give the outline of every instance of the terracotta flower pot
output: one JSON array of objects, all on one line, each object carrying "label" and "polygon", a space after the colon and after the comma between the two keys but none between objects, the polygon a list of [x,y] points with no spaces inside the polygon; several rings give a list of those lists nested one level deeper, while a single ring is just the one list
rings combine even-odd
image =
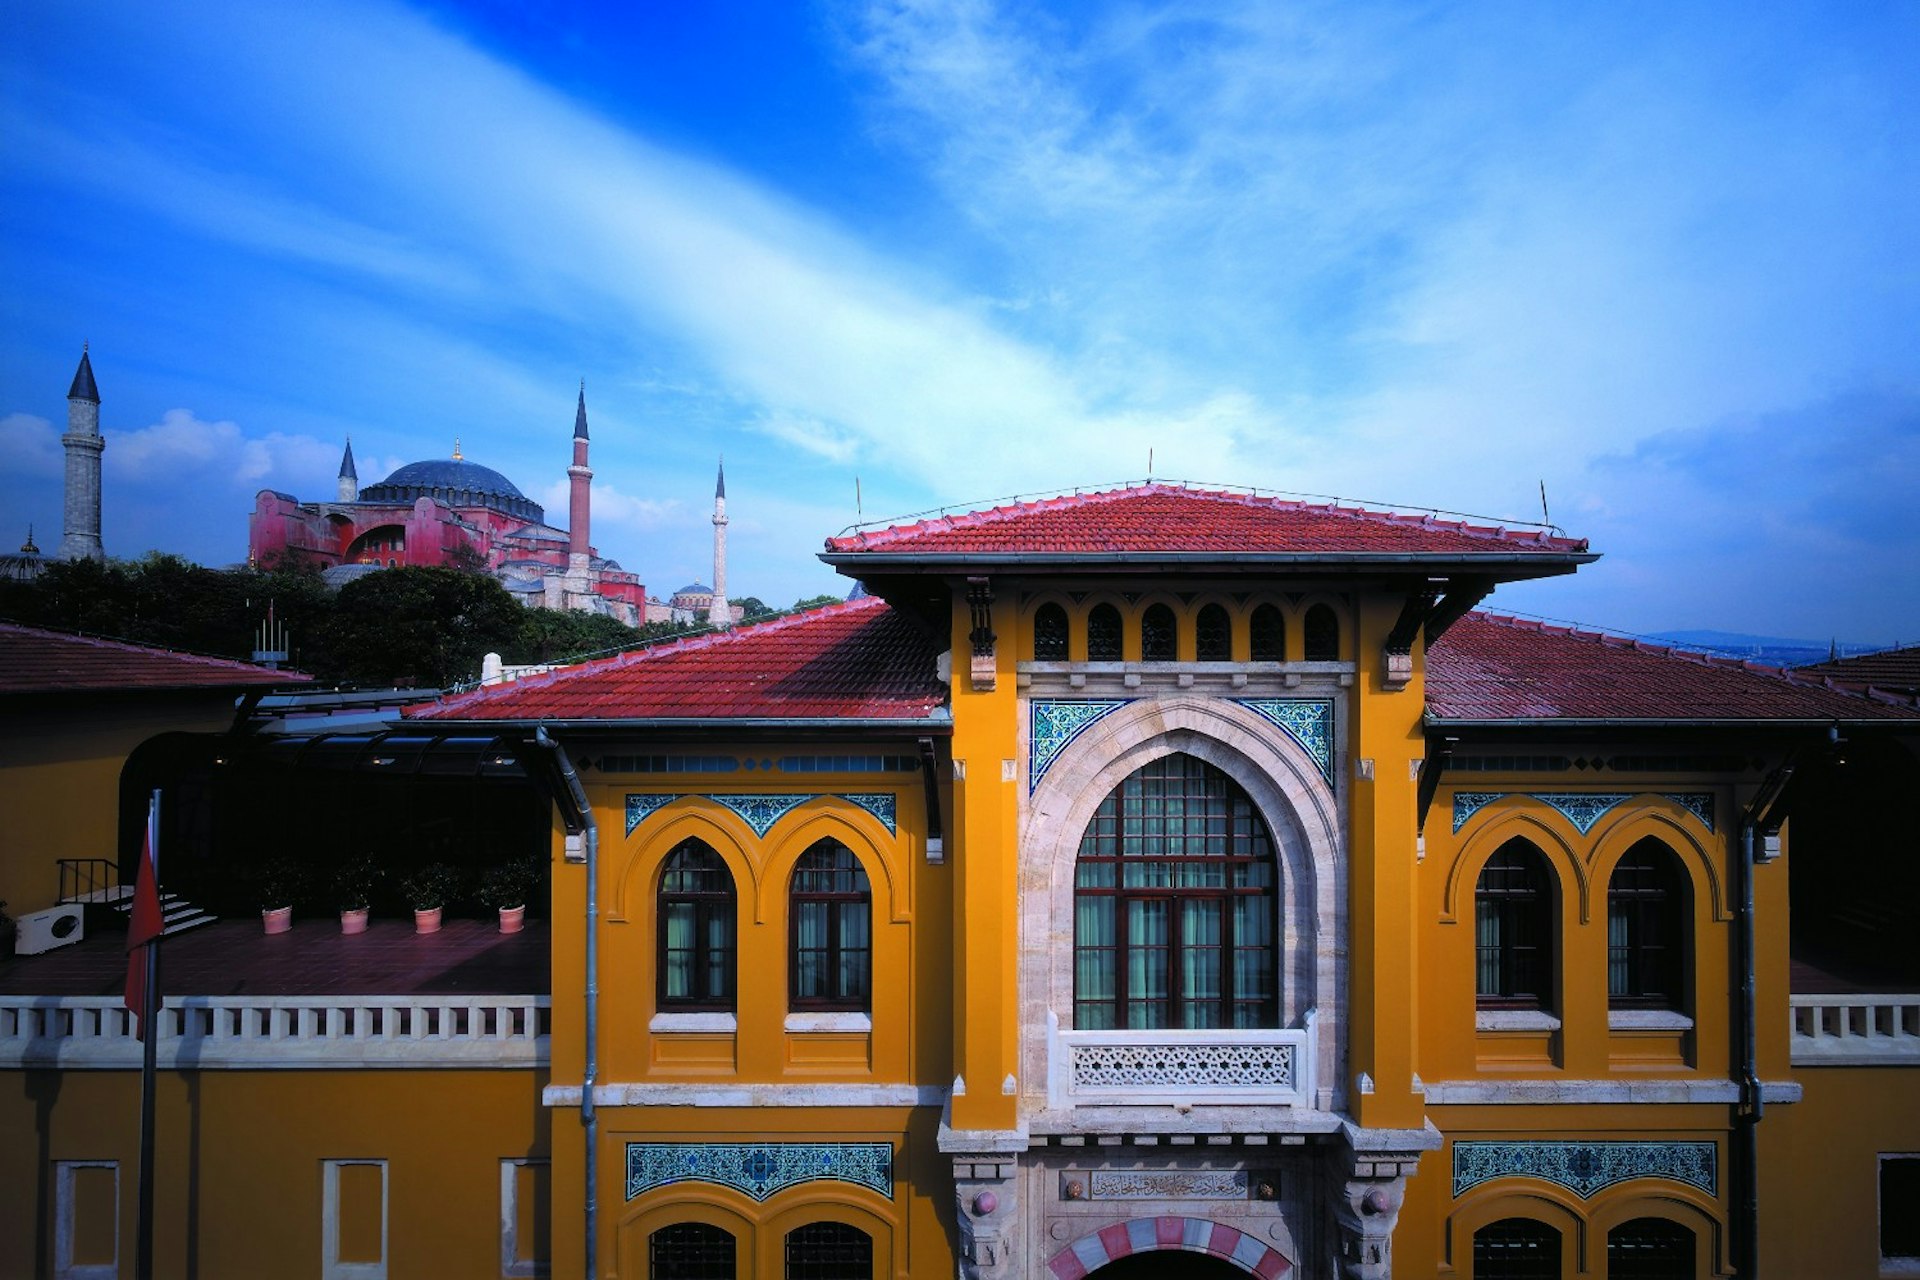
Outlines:
[{"label": "terracotta flower pot", "polygon": [[264,933],[270,935],[283,934],[291,930],[292,916],[292,908],[288,906],[274,909],[263,909],[262,914]]},{"label": "terracotta flower pot", "polygon": [[414,913],[417,934],[432,934],[441,930],[443,908],[435,907],[423,910],[416,909]]},{"label": "terracotta flower pot", "polygon": [[498,908],[499,920],[499,933],[504,934],[516,934],[523,930],[526,909],[524,905],[509,907]]},{"label": "terracotta flower pot", "polygon": [[346,935],[355,935],[364,933],[368,928],[369,908],[341,909],[340,916],[341,934]]}]

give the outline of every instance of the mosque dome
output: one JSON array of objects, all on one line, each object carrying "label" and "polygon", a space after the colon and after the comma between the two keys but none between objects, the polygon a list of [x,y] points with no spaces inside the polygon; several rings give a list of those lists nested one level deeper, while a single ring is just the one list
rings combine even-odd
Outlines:
[{"label": "mosque dome", "polygon": [[483,507],[544,524],[544,509],[527,499],[513,482],[493,469],[461,458],[418,461],[403,465],[380,482],[360,489],[358,497],[362,503],[410,503],[424,496],[458,507]]}]

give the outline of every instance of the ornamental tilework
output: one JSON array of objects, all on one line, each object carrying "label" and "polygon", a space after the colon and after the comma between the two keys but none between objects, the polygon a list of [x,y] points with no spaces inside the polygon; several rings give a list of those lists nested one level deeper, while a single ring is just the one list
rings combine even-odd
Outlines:
[{"label": "ornamental tilework", "polygon": [[819,797],[815,794],[707,793],[706,798],[726,807],[741,817],[758,836],[763,837],[784,816],[800,805]]},{"label": "ornamental tilework", "polygon": [[[1510,794],[1523,794],[1553,808],[1565,817],[1584,835],[1604,816],[1619,805],[1636,797],[1629,793],[1514,793],[1456,792],[1454,796],[1453,831],[1457,834],[1469,819],[1485,806]],[[1686,809],[1700,819],[1710,832],[1714,830],[1714,799],[1710,793],[1663,793],[1661,797]]]},{"label": "ornamental tilework", "polygon": [[1308,754],[1328,782],[1333,783],[1333,702],[1321,699],[1235,699],[1239,704],[1246,707],[1277,727]]},{"label": "ornamental tilework", "polygon": [[1717,1194],[1717,1148],[1713,1142],[1663,1142],[1604,1141],[1584,1142],[1516,1141],[1458,1141],[1453,1144],[1453,1194],[1456,1198],[1481,1183],[1504,1177],[1532,1177],[1555,1183],[1585,1199],[1610,1186],[1637,1178],[1658,1178],[1684,1183],[1712,1196]]},{"label": "ornamental tilework", "polygon": [[630,1200],[654,1188],[681,1182],[704,1181],[732,1188],[760,1203],[787,1188],[818,1180],[842,1181],[869,1188],[892,1200],[894,1191],[891,1143],[627,1143],[626,1198]]},{"label": "ornamental tilework", "polygon": [[1713,793],[1662,793],[1664,798],[1684,808],[1698,818],[1710,833],[1715,832],[1715,807]]},{"label": "ornamental tilework", "polygon": [[[703,798],[719,803],[740,816],[761,838],[785,815],[804,803],[824,797],[820,794],[705,793]],[[649,793],[628,793],[626,797],[626,827],[628,835],[656,811],[686,796],[679,794]],[[897,834],[896,796],[889,793],[849,793],[836,796],[872,814],[883,823],[891,834]]]},{"label": "ornamental tilework", "polygon": [[1128,704],[1129,699],[1035,699],[1030,701],[1030,747],[1029,792],[1033,791],[1051,766],[1068,745],[1090,726]]},{"label": "ornamental tilework", "polygon": [[1453,831],[1456,835],[1472,816],[1487,805],[1502,798],[1504,793],[1468,792],[1455,792],[1453,800]]},{"label": "ornamental tilework", "polygon": [[842,793],[838,798],[845,800],[869,812],[882,822],[890,834],[897,834],[896,821],[896,796],[890,793]]},{"label": "ornamental tilework", "polygon": [[625,798],[626,814],[626,834],[631,836],[637,827],[656,811],[682,797],[677,794],[653,793],[628,793]]}]

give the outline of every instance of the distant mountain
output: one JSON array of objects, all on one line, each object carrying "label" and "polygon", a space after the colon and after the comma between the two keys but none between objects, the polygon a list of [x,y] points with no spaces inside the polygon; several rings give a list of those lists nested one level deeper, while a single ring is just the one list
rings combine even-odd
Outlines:
[{"label": "distant mountain", "polygon": [[[1829,642],[1766,636],[1711,630],[1680,630],[1652,634],[1647,638],[1681,648],[1750,660],[1776,666],[1801,666],[1826,661],[1830,655]],[[1847,641],[1835,645],[1839,657],[1846,657],[1876,651],[1886,646]]]}]

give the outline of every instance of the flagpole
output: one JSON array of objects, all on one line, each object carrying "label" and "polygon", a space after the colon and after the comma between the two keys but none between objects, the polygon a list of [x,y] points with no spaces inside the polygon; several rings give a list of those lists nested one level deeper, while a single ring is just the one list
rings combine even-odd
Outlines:
[{"label": "flagpole", "polygon": [[[159,949],[157,937],[145,944],[145,988],[143,998],[143,1058],[141,1088],[141,1137],[139,1175],[136,1280],[153,1280],[153,1259],[155,1111],[159,999]],[[151,794],[146,844],[150,852],[155,889],[157,884],[160,790],[156,788]]]}]

